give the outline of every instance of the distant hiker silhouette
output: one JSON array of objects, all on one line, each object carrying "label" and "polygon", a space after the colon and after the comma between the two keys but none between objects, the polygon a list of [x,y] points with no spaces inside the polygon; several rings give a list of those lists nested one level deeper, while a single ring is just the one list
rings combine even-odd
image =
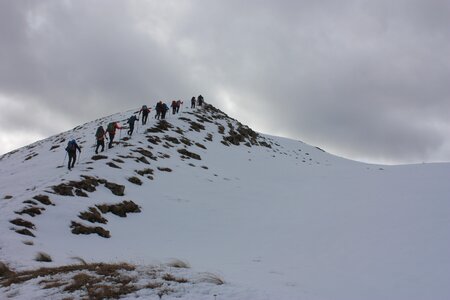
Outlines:
[{"label": "distant hiker silhouette", "polygon": [[134,125],[136,121],[139,121],[139,119],[134,115],[130,117],[127,122],[129,125],[129,129],[127,133],[131,136],[134,130]]},{"label": "distant hiker silhouette", "polygon": [[175,114],[177,111],[177,107],[178,105],[176,100],[173,100],[171,106],[172,110],[172,114]]},{"label": "distant hiker silhouette", "polygon": [[121,130],[123,128],[116,122],[110,122],[107,127],[107,133],[108,131],[110,142],[109,140],[108,148],[112,148],[114,146],[112,146],[115,134],[117,129]]},{"label": "distant hiker silhouette", "polygon": [[105,151],[104,150],[105,143],[104,142],[106,134],[105,130],[104,130],[103,126],[99,126],[96,132],[95,137],[96,135],[97,144],[96,148],[95,153],[98,154],[98,150],[101,145],[101,152]]},{"label": "distant hiker silhouette", "polygon": [[74,139],[70,141],[69,141],[67,146],[65,150],[66,150],[69,158],[68,163],[68,169],[70,170],[74,167],[76,159],[76,150],[78,150],[81,154],[81,150],[80,148]]},{"label": "distant hiker silhouette", "polygon": [[195,97],[192,97],[191,102],[191,109],[195,108],[196,102],[196,101]]},{"label": "distant hiker silhouette", "polygon": [[204,100],[202,95],[199,95],[197,99],[198,99],[198,105],[201,106],[203,105]]},{"label": "distant hiker silhouette", "polygon": [[177,113],[179,113],[179,110],[181,106],[183,103],[181,100],[179,100],[175,103],[177,103],[176,112]]},{"label": "distant hiker silhouette", "polygon": [[162,103],[162,107],[161,116],[162,119],[165,119],[166,114],[169,109],[169,108],[166,103]]},{"label": "distant hiker silhouette", "polygon": [[163,108],[163,106],[162,101],[160,101],[156,104],[156,108],[155,106],[156,113],[155,118],[159,120],[162,114]]},{"label": "distant hiker silhouette", "polygon": [[148,105],[143,105],[140,111],[139,110],[139,115],[140,115],[142,111],[142,125],[145,125],[147,121],[148,116],[150,112],[150,109],[146,106]]}]

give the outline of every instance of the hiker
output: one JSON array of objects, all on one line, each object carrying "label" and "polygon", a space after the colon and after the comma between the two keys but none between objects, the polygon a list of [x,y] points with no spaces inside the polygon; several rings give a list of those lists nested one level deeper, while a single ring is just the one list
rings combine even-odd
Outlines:
[{"label": "hiker", "polygon": [[68,168],[70,171],[72,167],[73,168],[76,161],[76,150],[78,150],[81,154],[81,150],[80,148],[74,139],[70,141],[69,141],[67,146],[65,150],[67,151],[69,159],[68,162]]},{"label": "hiker", "polygon": [[180,113],[179,112],[180,106],[184,103],[180,100],[177,101],[176,113]]},{"label": "hiker", "polygon": [[133,115],[128,119],[127,123],[129,124],[129,129],[127,133],[131,136],[134,130],[134,125],[136,121],[140,121],[139,120],[135,115]]},{"label": "hiker", "polygon": [[106,133],[103,127],[104,126],[99,126],[96,132],[95,137],[96,135],[97,144],[96,148],[95,153],[98,154],[98,150],[101,145],[101,152],[105,151],[104,150],[105,143],[104,142],[106,135]]},{"label": "hiker", "polygon": [[195,97],[192,97],[191,102],[191,109],[195,108],[196,101]]},{"label": "hiker", "polygon": [[169,108],[166,103],[162,103],[161,118],[164,119],[165,119],[165,116],[167,112],[169,109]]},{"label": "hiker", "polygon": [[117,123],[119,122],[110,122],[107,127],[107,131],[109,135],[109,140],[108,148],[112,148],[113,140],[117,129],[121,130],[123,128]]},{"label": "hiker", "polygon": [[177,110],[177,101],[175,100],[173,100],[171,105],[172,109],[172,114],[175,114]]},{"label": "hiker", "polygon": [[139,112],[139,116],[140,115],[142,111],[142,125],[145,125],[147,121],[148,115],[150,113],[150,109],[145,105],[144,104]]},{"label": "hiker", "polygon": [[202,95],[199,95],[197,99],[198,99],[198,106],[202,106],[203,104],[203,100],[204,100]]},{"label": "hiker", "polygon": [[156,105],[156,109],[155,107],[156,113],[155,118],[159,120],[162,113],[163,106],[162,105],[162,101],[159,101]]}]

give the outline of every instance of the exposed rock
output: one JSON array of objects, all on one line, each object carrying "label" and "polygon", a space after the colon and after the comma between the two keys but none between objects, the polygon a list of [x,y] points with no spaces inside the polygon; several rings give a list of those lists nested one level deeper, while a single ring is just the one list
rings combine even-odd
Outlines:
[{"label": "exposed rock", "polygon": [[177,152],[187,157],[192,158],[197,160],[201,160],[200,154],[199,156],[198,154],[188,151],[187,149],[181,148],[183,149],[178,149]]},{"label": "exposed rock", "polygon": [[133,176],[133,177],[128,178],[128,181],[134,184],[138,185],[142,185],[142,181],[137,177]]},{"label": "exposed rock", "polygon": [[110,189],[113,194],[119,196],[124,196],[124,193],[125,187],[126,186],[117,184],[110,182],[106,182],[105,185],[106,188]]},{"label": "exposed rock", "polygon": [[107,162],[106,164],[111,167],[114,168],[121,169],[121,167],[112,162]]},{"label": "exposed rock", "polygon": [[29,229],[35,229],[35,225],[32,223],[23,219],[17,218],[13,220],[8,221],[11,223],[17,226],[20,226],[25,227]]},{"label": "exposed rock", "polygon": [[147,169],[139,170],[135,170],[135,172],[142,176],[144,176],[148,174],[153,175],[154,170],[149,168],[145,168]]},{"label": "exposed rock", "polygon": [[27,207],[23,209],[19,212],[17,212],[15,213],[20,215],[24,214],[27,214],[31,216],[32,217],[36,216],[41,214],[41,211],[45,210],[45,208],[39,207]]},{"label": "exposed rock", "polygon": [[32,198],[38,201],[42,204],[47,205],[54,205],[51,201],[47,195],[37,195]]},{"label": "exposed rock", "polygon": [[14,231],[20,234],[29,236],[34,237],[36,236],[29,230],[25,228],[22,229],[19,229]]},{"label": "exposed rock", "polygon": [[107,159],[108,157],[109,156],[101,155],[95,155],[91,157],[92,160],[96,160]]}]

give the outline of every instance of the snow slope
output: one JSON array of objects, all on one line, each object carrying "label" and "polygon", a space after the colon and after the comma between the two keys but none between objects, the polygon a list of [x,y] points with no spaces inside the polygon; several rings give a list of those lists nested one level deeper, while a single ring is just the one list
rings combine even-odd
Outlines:
[{"label": "snow slope", "polygon": [[[450,163],[397,166],[370,165],[339,158],[302,142],[256,133],[211,106],[168,116],[169,127],[158,131],[158,121],[150,118],[146,126],[140,125],[131,139],[123,140],[125,129],[121,134],[122,139],[119,144],[103,153],[107,159],[93,160],[94,133],[99,124],[106,125],[111,119],[124,123],[133,110],[99,119],[0,157],[0,260],[17,269],[73,263],[71,257],[80,257],[89,262],[106,261],[126,261],[140,265],[155,264],[176,258],[188,261],[196,271],[213,272],[223,277],[227,283],[221,290],[214,290],[218,299],[450,299],[450,185]],[[126,186],[124,196],[116,196],[101,182],[93,192],[84,191],[89,197],[59,195],[54,193],[53,186],[83,179],[81,174]],[[139,205],[141,213],[129,213],[125,219],[106,212],[107,224],[94,224],[80,219],[79,214],[98,204],[118,203],[128,199]],[[75,137],[83,148],[80,162],[70,173],[63,164],[66,141]],[[72,221],[89,226],[100,226],[111,233],[110,239],[94,235],[75,235],[69,229]],[[9,222],[17,217],[32,222],[36,228],[31,230],[35,237],[18,234],[15,230],[23,228]],[[23,203],[37,195],[47,195],[54,205]],[[184,299],[215,299],[208,289],[195,295],[181,294]],[[51,263],[34,261],[36,252],[46,252],[53,258]],[[44,207],[40,215],[17,214],[29,207]],[[153,174],[138,175],[136,171],[152,168]],[[134,176],[140,178],[142,185],[137,185],[127,180]],[[7,288],[0,288],[0,295],[9,293]],[[188,158],[191,153],[199,155],[200,159]],[[26,299],[27,293],[23,292],[16,297]],[[106,163],[113,163],[121,168],[111,167]],[[179,149],[189,150],[182,155]]]}]

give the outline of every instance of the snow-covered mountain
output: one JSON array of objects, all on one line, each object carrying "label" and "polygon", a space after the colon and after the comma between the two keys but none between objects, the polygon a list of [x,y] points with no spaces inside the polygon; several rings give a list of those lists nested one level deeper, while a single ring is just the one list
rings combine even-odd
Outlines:
[{"label": "snow-covered mountain", "polygon": [[[167,292],[154,292],[150,286],[123,294],[124,298],[167,299],[349,299],[450,299],[450,163],[395,166],[370,165],[337,157],[302,142],[257,133],[210,105],[201,108],[184,110],[178,115],[168,115],[167,121],[158,121],[150,117],[147,125],[138,125],[132,137],[128,137],[125,130],[117,134],[118,144],[98,155],[94,154],[95,132],[98,126],[117,120],[123,124],[136,110],[120,113],[96,120],[4,155],[0,159],[0,261],[9,268],[18,272],[32,268],[61,266],[74,263],[74,258],[87,263],[115,263],[124,261],[139,267],[133,270],[143,281],[151,272],[144,266],[157,266],[189,279]],[[34,299],[64,299],[71,290],[62,284],[43,288],[43,280],[36,279],[14,284],[5,284],[7,276],[0,269],[0,298]],[[64,147],[73,137],[83,149],[73,171],[67,171]],[[197,284],[194,278],[203,271],[224,279],[224,285]],[[165,263],[177,258],[192,265],[190,269],[175,270]],[[36,260],[38,253],[47,254],[52,262]],[[79,290],[71,293],[73,300],[84,296]]]}]

